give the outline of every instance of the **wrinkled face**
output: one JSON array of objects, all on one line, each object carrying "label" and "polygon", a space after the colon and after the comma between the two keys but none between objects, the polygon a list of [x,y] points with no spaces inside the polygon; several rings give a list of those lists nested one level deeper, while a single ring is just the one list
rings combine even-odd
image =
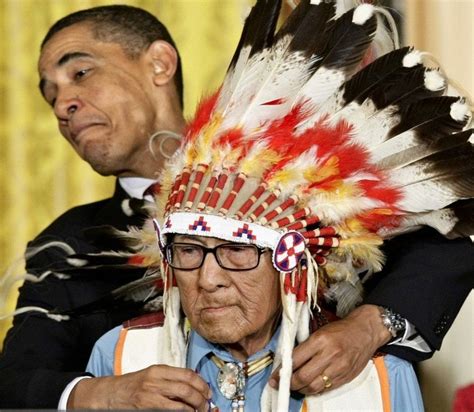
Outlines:
[{"label": "wrinkled face", "polygon": [[40,88],[46,100],[52,107],[59,124],[59,130],[82,158],[92,165],[94,170],[104,175],[134,175],[133,170],[147,146],[149,136],[156,130],[150,75],[151,70],[145,63],[143,58],[132,59],[126,55],[119,44],[99,41],[94,38],[88,24],[80,23],[68,27],[58,32],[45,44],[39,60]]},{"label": "wrinkled face", "polygon": [[[247,271],[230,271],[222,268],[218,265],[215,257],[208,253],[201,268],[190,271],[185,271],[173,269],[180,293],[182,307],[192,326],[200,335],[212,342],[224,344],[242,343],[261,348],[267,343],[273,333],[281,312],[279,277],[271,262],[271,254],[268,250],[261,255],[259,265],[254,269]],[[219,239],[194,236],[175,235],[174,242],[183,242],[201,245],[211,248],[224,243],[229,243]]]}]

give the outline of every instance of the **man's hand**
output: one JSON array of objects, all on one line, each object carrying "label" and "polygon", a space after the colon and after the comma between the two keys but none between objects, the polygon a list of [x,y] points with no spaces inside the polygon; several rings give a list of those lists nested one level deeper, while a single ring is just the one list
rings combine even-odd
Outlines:
[{"label": "man's hand", "polygon": [[104,377],[81,380],[74,388],[69,398],[68,409],[158,409],[192,411],[207,411],[208,401],[211,397],[211,392],[206,382],[197,374],[193,370],[162,365],[154,365],[140,371],[119,376]]},{"label": "man's hand", "polygon": [[[330,323],[313,333],[307,340],[296,347],[293,352],[293,372],[290,389],[307,395],[316,394],[326,390],[334,389],[352,380],[360,373],[377,350],[391,339],[391,335],[383,324],[378,307],[374,305],[362,305],[349,314],[346,318]],[[277,387],[278,375],[278,370],[273,373],[270,383],[271,387]],[[323,375],[327,376],[331,384],[330,388],[326,388],[323,379]]]}]

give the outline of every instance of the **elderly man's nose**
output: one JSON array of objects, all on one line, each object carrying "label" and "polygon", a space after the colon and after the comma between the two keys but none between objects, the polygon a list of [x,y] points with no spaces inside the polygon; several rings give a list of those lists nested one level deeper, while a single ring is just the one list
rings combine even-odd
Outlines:
[{"label": "elderly man's nose", "polygon": [[215,256],[211,253],[208,253],[204,260],[202,267],[200,268],[199,281],[199,285],[204,289],[208,290],[212,290],[222,286],[226,286],[226,277],[225,270],[219,266]]}]

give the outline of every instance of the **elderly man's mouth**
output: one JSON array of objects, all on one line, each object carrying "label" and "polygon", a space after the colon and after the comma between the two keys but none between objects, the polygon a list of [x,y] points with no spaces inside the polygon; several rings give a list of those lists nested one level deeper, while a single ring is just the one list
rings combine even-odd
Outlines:
[{"label": "elderly man's mouth", "polygon": [[233,305],[224,305],[220,306],[215,306],[203,308],[201,311],[201,313],[205,314],[216,315],[223,313],[228,310],[232,309],[235,306]]}]

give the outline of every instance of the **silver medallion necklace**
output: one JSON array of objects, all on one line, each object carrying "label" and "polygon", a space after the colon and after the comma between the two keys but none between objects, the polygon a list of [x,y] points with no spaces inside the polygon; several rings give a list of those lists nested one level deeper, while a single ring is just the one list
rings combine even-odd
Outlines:
[{"label": "silver medallion necklace", "polygon": [[273,363],[273,353],[270,352],[258,359],[248,362],[225,362],[214,354],[211,359],[219,369],[216,380],[217,382],[217,386],[224,397],[232,401],[231,408],[232,412],[244,412],[245,402],[245,388],[247,379],[251,376],[261,371]]}]

